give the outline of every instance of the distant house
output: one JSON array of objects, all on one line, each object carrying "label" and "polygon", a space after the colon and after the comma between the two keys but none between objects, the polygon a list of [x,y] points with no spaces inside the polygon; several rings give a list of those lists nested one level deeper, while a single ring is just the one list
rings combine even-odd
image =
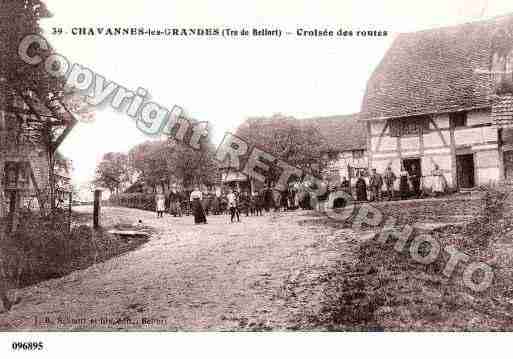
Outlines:
[{"label": "distant house", "polygon": [[326,151],[323,156],[326,163],[325,169],[323,174],[331,183],[339,183],[344,177],[348,179],[354,179],[360,173],[366,173],[368,168],[368,163],[366,129],[365,124],[358,121],[360,114],[353,114],[351,115],[344,115],[301,119],[306,123],[312,125],[319,131],[325,142]]},{"label": "distant house", "polygon": [[[397,173],[403,165],[408,171],[415,167],[424,179],[424,186],[429,187],[432,179],[431,174],[437,164],[443,171],[450,187],[462,189],[499,181],[508,173],[513,174],[513,147],[507,144],[513,136],[506,136],[505,124],[512,122],[513,108],[506,95],[512,92],[513,86],[504,86],[513,82],[511,73],[513,61],[511,30],[513,26],[513,15],[483,21],[399,35],[394,42],[368,81],[361,111],[360,119],[367,127],[370,166],[381,172],[390,165]],[[497,77],[498,72],[506,75]]]},{"label": "distant house", "polygon": [[[271,136],[274,128],[282,125],[288,121],[297,121],[300,125],[311,126],[317,130],[322,139],[321,147],[323,151],[323,163],[314,165],[324,165],[323,177],[332,184],[339,184],[343,177],[354,180],[358,173],[367,173],[368,165],[366,130],[366,125],[358,121],[359,114],[296,119],[286,119],[282,117],[260,118],[250,118],[239,127],[236,134],[245,133],[244,129],[252,126],[259,131],[268,131]],[[250,182],[244,174],[227,167],[223,173],[222,183],[248,190],[251,186]]]}]

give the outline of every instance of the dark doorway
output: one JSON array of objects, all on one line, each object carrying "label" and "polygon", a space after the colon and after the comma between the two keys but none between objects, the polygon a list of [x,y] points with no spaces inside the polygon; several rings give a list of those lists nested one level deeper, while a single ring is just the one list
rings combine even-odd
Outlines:
[{"label": "dark doorway", "polygon": [[504,167],[504,173],[505,179],[510,181],[513,180],[513,151],[507,151],[503,153]]},{"label": "dark doorway", "polygon": [[403,160],[403,166],[409,176],[411,186],[409,195],[412,195],[416,198],[420,198],[422,194],[421,191],[421,179],[422,175],[421,170],[421,162],[420,158],[408,158]]},{"label": "dark doorway", "polygon": [[411,175],[415,175],[419,177],[423,176],[422,175],[421,170],[421,162],[420,158],[406,158],[408,159],[403,159],[403,165],[405,170]]},{"label": "dark doorway", "polygon": [[474,154],[467,154],[463,155],[456,155],[457,173],[457,182],[459,188],[471,188],[475,186],[475,177],[474,158]]}]

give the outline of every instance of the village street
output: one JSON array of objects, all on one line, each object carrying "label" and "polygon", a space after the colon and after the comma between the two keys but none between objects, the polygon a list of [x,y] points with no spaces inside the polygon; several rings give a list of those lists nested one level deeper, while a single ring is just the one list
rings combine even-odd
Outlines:
[{"label": "village street", "polygon": [[[8,313],[0,314],[0,327],[13,330],[59,330],[66,329],[105,330],[120,329],[155,330],[242,330],[288,329],[304,309],[315,310],[320,292],[308,284],[345,256],[351,261],[351,249],[356,242],[353,235],[330,237],[333,232],[329,227],[309,226],[303,222],[314,214],[307,212],[282,213],[256,217],[241,217],[242,223],[230,224],[228,216],[208,216],[209,225],[192,225],[193,217],[174,218],[168,215],[163,219],[156,219],[154,213],[122,208],[103,208],[104,224],[141,221],[146,225],[156,229],[159,233],[137,250],[62,278],[48,281],[17,291],[21,301]],[[285,299],[285,285],[295,282],[295,292],[305,293]],[[93,208],[81,206],[80,211],[91,212]]]}]

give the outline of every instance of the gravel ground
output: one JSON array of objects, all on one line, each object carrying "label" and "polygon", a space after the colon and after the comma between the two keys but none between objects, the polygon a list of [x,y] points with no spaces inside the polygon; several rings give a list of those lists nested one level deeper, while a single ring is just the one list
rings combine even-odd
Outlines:
[{"label": "gravel ground", "polygon": [[[393,244],[382,246],[369,239],[369,232],[360,232],[313,212],[302,211],[272,214],[261,217],[242,217],[242,223],[230,224],[227,216],[210,216],[208,225],[192,225],[193,217],[156,219],[153,213],[131,209],[104,208],[103,224],[108,227],[118,224],[133,224],[140,220],[157,231],[150,241],[134,251],[62,278],[41,283],[17,292],[22,301],[8,313],[0,314],[0,329],[9,330],[232,330],[263,331],[267,330],[444,331],[507,330],[513,326],[513,298],[512,283],[513,197],[509,196],[500,220],[487,226],[498,227],[498,238],[489,240],[478,236],[463,238],[462,229],[450,228],[437,234],[436,238],[443,244],[450,243],[467,252],[475,260],[483,260],[493,266],[496,278],[490,290],[477,296],[462,286],[457,278],[449,280],[440,274],[445,263],[443,258],[429,266],[416,264],[406,255],[394,253]],[[92,208],[82,207],[82,219],[86,220]],[[437,206],[430,205],[430,210],[437,212]]]},{"label": "gravel ground", "polygon": [[[319,279],[342,259],[353,262],[357,236],[350,230],[345,234],[327,227],[306,225],[310,212],[279,213],[260,217],[242,217],[242,222],[230,224],[227,216],[210,216],[208,225],[192,225],[193,217],[156,219],[153,213],[130,209],[104,208],[104,224],[134,223],[141,219],[143,223],[156,229],[158,233],[146,244],[137,250],[59,279],[48,281],[17,291],[21,301],[10,312],[0,314],[0,328],[6,330],[272,330],[297,329],[297,318],[303,316],[305,311],[315,313],[321,291]],[[82,206],[81,212],[89,213],[93,209]]]}]

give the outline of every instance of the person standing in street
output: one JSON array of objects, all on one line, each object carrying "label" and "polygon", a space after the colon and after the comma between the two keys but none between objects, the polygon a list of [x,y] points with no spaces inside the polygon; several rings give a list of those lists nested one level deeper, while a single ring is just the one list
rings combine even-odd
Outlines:
[{"label": "person standing in street", "polygon": [[372,193],[372,200],[375,201],[381,201],[381,191],[383,184],[383,179],[381,175],[377,173],[376,169],[372,169],[372,174],[370,180],[370,185]]},{"label": "person standing in street", "polygon": [[194,220],[195,224],[206,224],[207,220],[205,214],[202,204],[202,200],[203,196],[202,192],[200,191],[198,187],[196,187],[194,191],[191,192],[190,198]]},{"label": "person standing in street", "polygon": [[433,186],[432,190],[435,196],[439,196],[444,194],[447,186],[447,183],[442,170],[439,168],[438,164],[435,164],[432,174],[434,180],[433,182]]},{"label": "person standing in street", "polygon": [[408,178],[409,176],[408,172],[404,169],[404,166],[401,167],[400,178],[400,196],[402,200],[404,200],[408,198],[410,190],[409,182]]},{"label": "person standing in street", "polygon": [[170,214],[171,214],[175,217],[177,216],[182,217],[182,213],[181,206],[182,197],[178,191],[177,191],[175,186],[174,185],[169,195],[169,208]]},{"label": "person standing in street", "polygon": [[236,215],[237,218],[237,222],[240,222],[240,217],[239,212],[237,206],[237,197],[231,188],[230,190],[229,188],[229,192],[227,196],[228,203],[228,207],[230,212],[231,218],[231,223],[233,223]]},{"label": "person standing in street", "polygon": [[415,197],[416,198],[420,198],[421,194],[420,183],[421,185],[421,178],[419,174],[415,165],[412,165],[410,169],[409,178],[410,182],[412,186],[412,190]]},{"label": "person standing in street", "polygon": [[340,190],[346,193],[350,194],[351,192],[350,185],[350,181],[344,176],[342,179],[340,186]]},{"label": "person standing in street", "polygon": [[214,196],[212,197],[211,208],[213,215],[218,215],[220,214],[221,202],[221,193],[219,189],[218,188],[215,192]]},{"label": "person standing in street", "polygon": [[394,197],[394,184],[397,178],[390,166],[388,166],[384,174],[384,179],[386,190],[387,195],[389,200],[392,200]]},{"label": "person standing in street", "polygon": [[358,202],[363,202],[368,200],[367,195],[367,185],[364,178],[363,178],[361,174],[359,174],[355,185],[356,187],[356,198]]},{"label": "person standing in street", "polygon": [[163,214],[165,210],[165,205],[166,199],[164,194],[160,192],[155,196],[156,206],[157,218],[163,218]]}]

